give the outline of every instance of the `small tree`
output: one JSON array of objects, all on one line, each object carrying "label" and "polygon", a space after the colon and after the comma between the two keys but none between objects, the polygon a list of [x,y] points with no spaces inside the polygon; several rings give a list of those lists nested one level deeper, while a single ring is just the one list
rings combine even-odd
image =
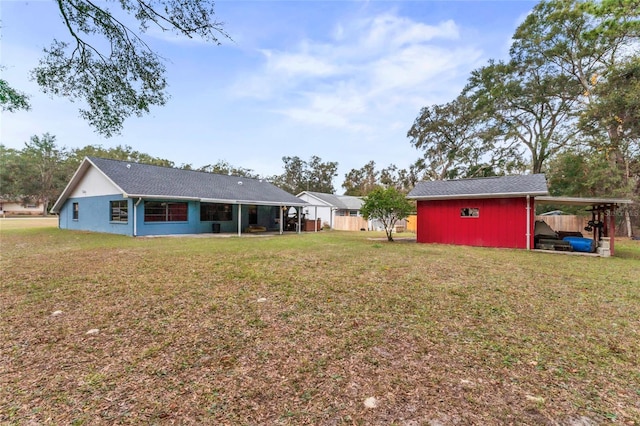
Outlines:
[{"label": "small tree", "polygon": [[383,223],[388,240],[393,242],[392,231],[396,222],[405,218],[414,211],[414,207],[410,201],[405,198],[405,196],[394,187],[385,188],[376,188],[364,198],[364,203],[361,209],[361,212],[365,218],[378,219]]}]

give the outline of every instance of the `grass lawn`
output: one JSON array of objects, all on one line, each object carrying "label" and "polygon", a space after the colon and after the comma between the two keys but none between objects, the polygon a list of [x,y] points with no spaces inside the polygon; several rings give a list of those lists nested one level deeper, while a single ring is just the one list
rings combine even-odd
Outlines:
[{"label": "grass lawn", "polygon": [[617,241],[615,257],[607,259],[505,250],[370,240],[383,234],[326,232],[256,238],[135,238],[58,230],[54,227],[8,227],[3,221],[0,244],[0,424],[203,424],[436,425],[551,424],[555,425],[640,424],[640,241]]}]

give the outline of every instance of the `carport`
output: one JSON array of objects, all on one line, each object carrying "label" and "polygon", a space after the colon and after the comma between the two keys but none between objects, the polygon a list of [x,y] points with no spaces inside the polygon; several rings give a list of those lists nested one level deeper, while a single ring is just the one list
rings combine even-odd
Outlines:
[{"label": "carport", "polygon": [[[598,246],[597,253],[601,256],[605,256],[614,255],[615,239],[615,222],[616,212],[620,206],[633,203],[627,199],[591,198],[564,197],[544,196],[536,196],[534,202],[558,206],[581,206],[585,207],[586,211],[591,212],[591,218],[588,229],[586,231],[592,233],[592,237]],[[585,230],[575,230],[583,233]]]}]

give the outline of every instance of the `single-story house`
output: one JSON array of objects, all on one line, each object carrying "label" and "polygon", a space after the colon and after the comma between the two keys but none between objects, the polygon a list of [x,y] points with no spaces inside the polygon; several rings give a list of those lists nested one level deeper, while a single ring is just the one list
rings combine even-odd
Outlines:
[{"label": "single-story house", "polygon": [[421,243],[437,243],[492,247],[535,249],[535,202],[539,201],[548,204],[564,204],[583,205],[591,211],[597,229],[593,230],[594,241],[603,237],[610,238],[610,254],[613,254],[615,227],[613,219],[615,210],[619,205],[632,202],[629,200],[590,198],[549,197],[547,183],[544,174],[524,175],[466,179],[443,181],[424,181],[417,184],[407,197],[417,201],[417,241]]},{"label": "single-story house", "polygon": [[208,233],[214,232],[233,233],[260,231],[283,231],[283,214],[292,207],[299,209],[305,207],[307,203],[264,180],[216,174],[93,157],[87,157],[83,161],[54,205],[51,212],[59,215],[59,228],[64,229],[82,230],[136,236]]},{"label": "single-story house", "polygon": [[314,220],[320,219],[323,224],[327,224],[333,229],[335,229],[336,217],[361,217],[360,210],[364,202],[361,197],[343,195],[339,195],[309,191],[303,191],[296,196],[310,205],[304,209],[306,219]]},{"label": "single-story house", "polygon": [[46,207],[42,201],[34,201],[28,198],[24,200],[19,200],[4,198],[0,198],[0,216],[27,215],[43,215],[46,211]]}]

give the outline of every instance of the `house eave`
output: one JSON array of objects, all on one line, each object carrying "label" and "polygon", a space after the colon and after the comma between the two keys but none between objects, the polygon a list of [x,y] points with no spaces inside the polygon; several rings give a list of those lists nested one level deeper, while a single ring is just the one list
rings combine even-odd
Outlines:
[{"label": "house eave", "polygon": [[245,200],[221,199],[207,198],[174,196],[142,194],[123,194],[125,198],[136,198],[160,200],[198,201],[208,203],[232,204],[253,205],[278,206],[299,206],[301,207],[309,205],[305,202],[296,203],[281,201],[267,201]]},{"label": "house eave", "polygon": [[323,200],[311,193],[306,191],[302,192],[295,196],[299,198],[300,198],[301,195],[305,195],[311,198],[322,204],[312,204],[307,202],[308,207],[309,206],[322,207],[326,207],[335,208],[336,206],[330,203]]},{"label": "house eave", "polygon": [[533,197],[545,196],[549,192],[521,192],[517,193],[493,193],[471,194],[440,195],[422,196],[415,195],[413,196],[409,195],[405,198],[421,201],[419,200],[440,200],[463,199],[475,199],[498,198],[519,198],[528,196]]}]

